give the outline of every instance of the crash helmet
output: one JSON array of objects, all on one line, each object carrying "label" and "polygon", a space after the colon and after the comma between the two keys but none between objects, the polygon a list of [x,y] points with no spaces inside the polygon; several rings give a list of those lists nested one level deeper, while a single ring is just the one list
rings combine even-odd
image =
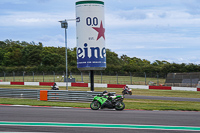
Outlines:
[{"label": "crash helmet", "polygon": [[102,94],[108,93],[106,90],[102,92],[104,93]]}]

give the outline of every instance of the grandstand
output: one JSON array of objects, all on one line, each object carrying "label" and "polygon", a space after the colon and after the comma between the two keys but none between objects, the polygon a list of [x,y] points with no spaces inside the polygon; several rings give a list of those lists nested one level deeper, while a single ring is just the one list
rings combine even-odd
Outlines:
[{"label": "grandstand", "polygon": [[200,79],[200,72],[192,72],[190,73],[168,73],[165,84],[166,86],[170,86],[185,87],[196,87],[198,83],[198,82]]}]

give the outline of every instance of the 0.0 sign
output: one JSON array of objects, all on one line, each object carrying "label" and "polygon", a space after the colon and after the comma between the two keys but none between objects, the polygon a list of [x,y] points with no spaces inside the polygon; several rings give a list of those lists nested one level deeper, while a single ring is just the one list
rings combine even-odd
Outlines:
[{"label": "0.0 sign", "polygon": [[99,18],[95,17],[92,19],[91,17],[87,17],[86,20],[86,24],[89,26],[97,26],[98,24],[98,19]]}]

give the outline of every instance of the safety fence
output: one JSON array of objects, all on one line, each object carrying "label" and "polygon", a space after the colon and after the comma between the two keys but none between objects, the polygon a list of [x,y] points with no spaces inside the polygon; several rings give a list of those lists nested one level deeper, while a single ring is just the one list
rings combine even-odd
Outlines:
[{"label": "safety fence", "polygon": [[[153,84],[158,85],[163,84],[165,83],[165,79],[167,74],[159,73],[136,73],[138,72],[130,73],[121,73],[119,72],[107,74],[101,71],[95,71],[94,74],[94,83],[107,84],[121,84],[140,85],[144,85]],[[66,80],[66,75],[63,71],[63,73],[57,72],[27,72],[23,71],[19,72],[8,72],[0,71],[0,82],[65,82]],[[83,72],[76,73],[70,72],[68,73],[68,77],[67,81],[70,82],[75,82],[90,83],[90,73],[89,71],[85,71]]]},{"label": "safety fence", "polygon": [[6,89],[0,88],[0,97],[16,98],[23,98],[34,99],[38,99],[38,98],[40,94],[40,90],[23,89]]},{"label": "safety fence", "polygon": [[[54,90],[38,90],[20,89],[6,89],[0,88],[0,97],[13,98],[31,99],[37,99],[43,101],[63,101],[61,102],[70,101],[88,102],[89,102],[93,100],[94,96],[99,95],[97,94],[102,94],[102,92],[82,91],[72,91]],[[110,93],[115,94],[115,92],[112,92]]]},{"label": "safety fence", "polygon": [[95,96],[99,94],[102,94],[102,92],[93,92],[87,91],[89,92],[79,91],[61,91],[45,90],[41,90],[40,93],[40,100],[43,101],[77,101],[88,102],[92,101]]}]

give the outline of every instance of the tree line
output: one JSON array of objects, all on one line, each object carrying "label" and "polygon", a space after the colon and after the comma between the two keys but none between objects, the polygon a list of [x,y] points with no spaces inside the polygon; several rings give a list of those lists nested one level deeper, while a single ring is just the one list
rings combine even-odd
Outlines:
[{"label": "tree line", "polygon": [[[8,39],[4,41],[0,41],[0,72],[4,71],[5,72],[19,72],[23,71],[30,72],[34,71],[35,72],[50,72],[54,71],[57,72],[65,72],[65,66],[66,62],[65,57],[65,47],[48,47],[44,46],[40,41],[39,43],[31,42],[30,43],[23,41],[13,41]],[[184,63],[179,64],[175,63],[171,63],[163,60],[162,61],[158,60],[151,62],[145,59],[141,59],[136,57],[129,57],[125,54],[119,57],[117,53],[113,52],[109,49],[106,49],[107,67],[104,73],[109,74],[120,73],[127,74],[136,72],[141,73],[163,73],[165,74],[169,73],[188,72],[200,72],[200,65],[191,63],[188,64]],[[68,70],[72,72],[80,72],[77,68],[76,48],[67,49],[68,59]]]}]

